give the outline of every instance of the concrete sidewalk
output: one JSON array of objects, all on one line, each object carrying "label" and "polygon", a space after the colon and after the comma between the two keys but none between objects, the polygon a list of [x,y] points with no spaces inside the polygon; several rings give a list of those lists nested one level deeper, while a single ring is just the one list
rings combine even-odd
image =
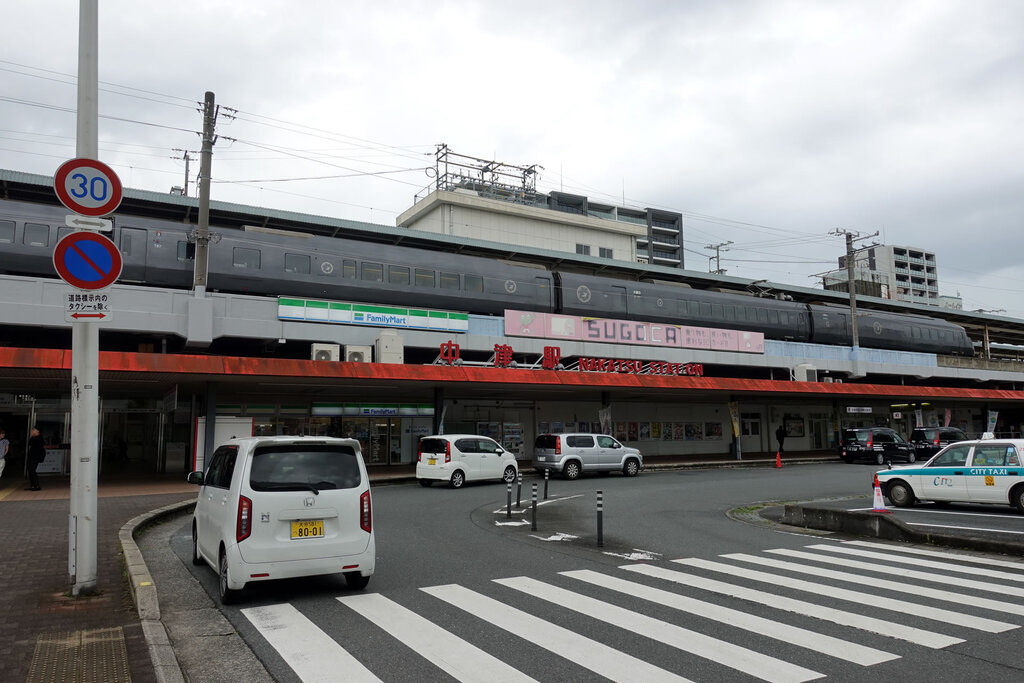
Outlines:
[{"label": "concrete sidewalk", "polygon": [[[164,515],[179,514],[196,500],[197,488],[185,482],[183,475],[101,480],[98,488],[97,595],[72,599],[68,579],[68,529],[70,481],[68,477],[42,477],[42,491],[24,491],[25,483],[5,472],[0,488],[0,569],[5,589],[0,594],[0,680],[36,683],[53,681],[91,683],[95,681],[184,681],[160,620],[155,588],[134,539],[135,532]],[[719,458],[649,458],[645,470],[692,467],[775,466],[775,454],[761,453],[737,461],[727,456]],[[371,468],[370,479],[376,485],[413,481],[415,466]],[[783,464],[834,460],[834,453],[787,453]]]}]

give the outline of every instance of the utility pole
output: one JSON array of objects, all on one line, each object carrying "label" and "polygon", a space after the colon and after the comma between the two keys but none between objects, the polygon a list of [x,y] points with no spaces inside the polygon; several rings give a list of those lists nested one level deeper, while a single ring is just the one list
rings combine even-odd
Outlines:
[{"label": "utility pole", "polygon": [[210,181],[212,161],[212,149],[216,139],[215,130],[217,111],[214,92],[206,91],[203,112],[203,126],[200,175],[199,180],[199,209],[197,226],[195,234],[196,251],[194,269],[194,293],[197,298],[205,297],[208,273],[208,248],[210,240],[209,222]]},{"label": "utility pole", "polygon": [[185,164],[184,182],[183,189],[184,196],[189,196],[189,190],[190,166],[191,159],[190,154],[195,153],[194,151],[175,148],[174,151],[182,154],[182,159],[184,160]]},{"label": "utility pole", "polygon": [[854,262],[853,241],[856,239],[866,239],[879,235],[877,231],[873,234],[862,237],[857,233],[837,228],[830,233],[837,236],[845,236],[846,244],[846,261],[851,317],[852,345],[855,350],[859,347],[859,334],[857,318],[856,297],[854,274]]},{"label": "utility pole", "polygon": [[[711,245],[707,245],[703,248],[715,251],[715,256],[709,258],[709,272],[715,274],[725,274],[725,270],[721,269],[720,264],[720,251],[728,251],[727,246],[733,244],[733,241],[727,241],[727,242]],[[713,259],[715,262],[715,269],[710,271],[710,263]]]}]

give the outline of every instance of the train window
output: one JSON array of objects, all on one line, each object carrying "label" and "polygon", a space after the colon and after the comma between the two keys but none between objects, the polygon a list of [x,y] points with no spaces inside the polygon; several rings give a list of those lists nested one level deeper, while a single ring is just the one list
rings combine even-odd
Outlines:
[{"label": "train window", "polygon": [[480,276],[467,274],[464,277],[465,290],[473,292],[484,292],[483,282],[483,278]]},{"label": "train window", "polygon": [[367,262],[361,262],[361,279],[366,281],[383,282],[383,265],[379,263]]},{"label": "train window", "polygon": [[186,241],[178,241],[176,250],[177,260],[180,261],[194,260],[195,254],[195,248],[194,243],[190,243]]},{"label": "train window", "polygon": [[440,288],[447,289],[460,289],[460,278],[459,274],[442,272],[440,274]]},{"label": "train window", "polygon": [[356,265],[355,261],[349,260],[344,260],[342,266],[342,274],[343,278],[352,279],[356,278]]},{"label": "train window", "polygon": [[700,311],[699,315],[703,318],[710,318],[712,313],[712,308],[711,304],[707,303],[701,302],[699,306],[700,306]]},{"label": "train window", "polygon": [[763,309],[758,309],[757,314],[757,321],[763,324],[767,324],[767,310]]},{"label": "train window", "polygon": [[428,287],[432,288],[435,287],[435,273],[431,270],[416,268],[415,271],[415,284],[419,287]]},{"label": "train window", "polygon": [[30,223],[25,223],[24,227],[23,244],[35,247],[47,247],[49,243],[49,225]]},{"label": "train window", "polygon": [[780,325],[779,315],[778,311],[770,310],[768,313],[768,322],[773,325]]},{"label": "train window", "polygon": [[388,267],[388,282],[393,284],[408,285],[410,284],[410,271],[409,267],[392,265]]},{"label": "train window", "polygon": [[14,221],[0,221],[0,243],[13,243],[14,239],[15,225]]},{"label": "train window", "polygon": [[261,267],[260,260],[261,255],[260,250],[256,249],[240,247],[233,247],[233,264],[235,268],[258,269]]},{"label": "train window", "polygon": [[916,340],[921,338],[921,329],[918,327],[911,327],[912,337]]},{"label": "train window", "polygon": [[724,306],[724,316],[726,321],[736,322],[736,316],[735,306]]},{"label": "train window", "polygon": [[285,253],[284,260],[285,272],[289,273],[306,274],[310,274],[311,261],[309,255],[299,254]]}]

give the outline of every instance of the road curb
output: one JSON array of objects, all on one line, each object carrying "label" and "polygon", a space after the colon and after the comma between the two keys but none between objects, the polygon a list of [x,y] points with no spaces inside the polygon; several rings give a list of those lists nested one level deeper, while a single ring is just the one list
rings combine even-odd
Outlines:
[{"label": "road curb", "polygon": [[1024,543],[1011,541],[999,541],[975,536],[922,532],[884,513],[863,511],[852,511],[808,505],[785,505],[780,523],[807,529],[815,529],[927,545],[934,545],[975,550],[988,553],[1024,556]]},{"label": "road curb", "polygon": [[169,505],[147,512],[128,521],[119,529],[119,539],[133,599],[136,605],[143,631],[158,683],[185,683],[184,677],[161,618],[156,586],[135,540],[136,533],[161,519],[187,511],[195,506],[195,499]]}]

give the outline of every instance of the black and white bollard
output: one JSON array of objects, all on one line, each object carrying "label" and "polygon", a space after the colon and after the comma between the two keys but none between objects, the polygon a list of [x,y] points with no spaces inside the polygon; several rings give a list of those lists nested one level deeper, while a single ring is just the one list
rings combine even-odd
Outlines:
[{"label": "black and white bollard", "polygon": [[596,499],[597,513],[597,543],[598,547],[603,547],[603,491],[598,490]]},{"label": "black and white bollard", "polygon": [[506,517],[511,518],[512,514],[511,510],[512,502],[512,483],[508,481],[507,486],[507,512]]},{"label": "black and white bollard", "polygon": [[537,484],[533,482],[532,487],[532,530],[537,532]]},{"label": "black and white bollard", "polygon": [[522,475],[520,471],[517,477],[516,505],[517,509],[521,509],[521,499],[522,479]]},{"label": "black and white bollard", "polygon": [[549,470],[545,468],[544,473],[544,500],[548,500],[548,490]]}]

